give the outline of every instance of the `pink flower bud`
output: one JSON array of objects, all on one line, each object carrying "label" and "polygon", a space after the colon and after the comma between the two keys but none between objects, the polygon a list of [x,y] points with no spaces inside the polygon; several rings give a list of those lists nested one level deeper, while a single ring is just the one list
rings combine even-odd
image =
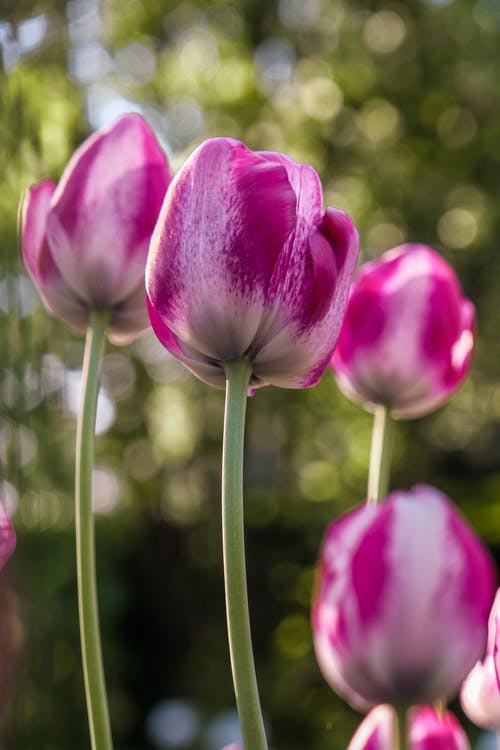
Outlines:
[{"label": "pink flower bud", "polygon": [[[441,714],[429,706],[422,706],[410,710],[408,734],[406,745],[411,750],[470,750],[470,745],[466,735],[456,718],[451,712],[446,711]],[[348,750],[393,750],[396,745],[397,720],[395,711],[390,705],[379,705],[368,714],[359,726],[349,743]]]},{"label": "pink flower bud", "polygon": [[2,503],[0,503],[0,569],[4,566],[8,559],[14,551],[16,543],[16,539],[15,532],[8,515]]},{"label": "pink flower bud", "polygon": [[361,505],[329,526],[323,543],[312,615],[313,636],[317,659],[327,682],[355,707],[363,709],[378,703],[407,704],[431,703],[454,695],[463,679],[485,648],[488,614],[494,594],[495,569],[489,553],[448,499],[433,487],[418,486],[409,492],[394,492],[378,505]]},{"label": "pink flower bud", "polygon": [[172,182],[152,240],[146,274],[151,323],[162,344],[199,378],[217,387],[225,386],[224,362],[247,357],[253,365],[252,388],[268,384],[297,388],[316,384],[328,363],[340,330],[358,247],[358,233],[346,213],[329,207],[323,214],[321,185],[315,170],[279,153],[249,151],[241,142],[226,137],[208,140],[195,150]]},{"label": "pink flower bud", "polygon": [[146,122],[135,113],[120,117],[111,127],[90,136],[75,153],[65,169],[57,188],[49,179],[28,189],[23,205],[22,224],[22,243],[24,263],[47,308],[79,332],[86,330],[90,309],[108,309],[110,314],[107,336],[116,343],[125,343],[145,329],[148,325],[144,286],[144,272],[150,239],[171,177],[165,156]]},{"label": "pink flower bud", "polygon": [[463,709],[467,715],[474,723],[483,728],[500,730],[500,686],[495,661],[500,649],[500,588],[497,592],[488,623],[488,640],[486,654],[483,661],[478,661],[464,681],[461,690],[460,697]]},{"label": "pink flower bud", "polygon": [[452,269],[435,251],[425,245],[405,244],[362,266],[352,285],[347,312],[332,364],[338,385],[349,398],[360,401],[369,409],[379,404],[390,405],[394,417],[403,418],[417,417],[433,411],[452,394],[464,380],[470,368],[474,339],[475,315],[473,304],[463,296],[459,283]]}]

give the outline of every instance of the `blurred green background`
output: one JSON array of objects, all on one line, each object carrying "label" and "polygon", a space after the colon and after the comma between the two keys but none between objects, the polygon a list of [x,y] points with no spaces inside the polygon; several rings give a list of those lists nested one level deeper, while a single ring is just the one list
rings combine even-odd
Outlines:
[{"label": "blurred green background", "polygon": [[[450,260],[478,311],[478,340],[472,376],[454,399],[431,417],[397,425],[392,487],[433,483],[455,500],[495,553],[500,545],[500,0],[238,0],[223,2],[151,0],[0,0],[0,405],[0,494],[16,520],[18,550],[0,576],[0,742],[3,750],[82,750],[88,746],[77,627],[72,485],[75,421],[83,343],[43,309],[20,263],[16,221],[20,196],[27,185],[49,176],[57,180],[70,154],[90,132],[129,110],[142,111],[164,145],[174,168],[206,136],[227,135],[243,139],[251,148],[281,150],[316,167],[324,182],[325,202],[348,210],[361,231],[362,261],[406,240],[430,243]],[[223,393],[196,381],[147,334],[127,348],[107,347],[98,428],[95,486],[99,586],[105,662],[117,750],[175,749],[215,750],[235,738],[232,689],[225,632],[220,537],[219,484]],[[318,546],[328,521],[364,497],[372,418],[342,398],[329,372],[318,387],[303,392],[264,388],[248,402],[246,501],[249,588],[259,683],[273,746],[290,750],[344,749],[359,719],[323,682],[310,648],[309,605]]]}]

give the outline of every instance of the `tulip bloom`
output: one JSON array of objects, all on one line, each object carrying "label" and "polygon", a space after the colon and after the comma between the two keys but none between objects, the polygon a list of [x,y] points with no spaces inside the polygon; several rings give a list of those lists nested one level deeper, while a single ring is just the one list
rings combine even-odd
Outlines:
[{"label": "tulip bloom", "polygon": [[[422,706],[410,710],[407,742],[403,744],[410,750],[470,750],[470,745],[466,735],[456,718],[451,712],[447,711],[440,714],[431,706]],[[393,750],[396,746],[397,721],[394,709],[388,705],[379,705],[370,712],[359,726],[352,738],[347,750]]]},{"label": "tulip bloom", "polygon": [[358,247],[358,233],[346,213],[332,208],[322,211],[322,191],[318,176],[310,166],[299,164],[281,153],[249,151],[242,143],[226,137],[205,141],[184,164],[169,188],[152,240],[145,278],[152,326],[163,345],[199,378],[214,386],[225,387],[224,363],[245,358],[252,363],[251,387],[269,384],[294,388],[311,386],[319,380],[330,358],[340,330]]},{"label": "tulip bloom", "polygon": [[470,668],[482,654],[485,646],[488,615],[494,595],[494,566],[487,550],[447,498],[431,486],[418,486],[409,492],[394,492],[377,505],[363,505],[343,516],[329,527],[323,543],[312,615],[313,635],[317,659],[327,682],[355,707],[363,709],[378,703],[405,705],[430,703],[453,696]]},{"label": "tulip bloom", "polygon": [[171,178],[165,156],[146,122],[137,114],[129,114],[118,119],[112,126],[93,135],[77,150],[65,169],[57,188],[52,181],[46,180],[30,188],[24,200],[22,218],[22,244],[24,263],[46,307],[78,332],[84,332],[88,323],[90,309],[104,309],[109,311],[107,335],[114,343],[125,343],[148,327],[144,287],[144,271],[150,238]]},{"label": "tulip bloom", "polygon": [[425,245],[405,244],[362,266],[352,286],[345,321],[331,362],[338,385],[349,398],[363,403],[367,409],[373,410],[376,405],[390,406],[392,415],[398,418],[418,417],[434,410],[454,392],[466,377],[470,367],[474,340],[475,314],[473,304],[463,296],[459,283],[452,269],[435,251]]},{"label": "tulip bloom", "polygon": [[0,569],[4,566],[8,559],[14,551],[16,543],[16,538],[14,530],[8,515],[2,503],[0,503]]},{"label": "tulip bloom", "polygon": [[463,709],[467,716],[477,725],[482,728],[500,730],[500,681],[498,671],[498,667],[495,663],[500,651],[500,588],[496,596],[490,615],[488,623],[488,641],[485,659],[477,663],[466,678],[462,686],[460,696]]}]

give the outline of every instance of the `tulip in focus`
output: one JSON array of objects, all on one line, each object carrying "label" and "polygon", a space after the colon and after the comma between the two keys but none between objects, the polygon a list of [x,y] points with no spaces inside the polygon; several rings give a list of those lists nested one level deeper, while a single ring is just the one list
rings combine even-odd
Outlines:
[{"label": "tulip in focus", "polygon": [[[466,735],[456,718],[450,711],[444,711],[441,715],[431,706],[421,706],[410,710],[408,715],[409,722],[407,741],[403,744],[410,750],[470,750],[470,745]],[[358,728],[352,738],[347,750],[392,750],[396,747],[397,721],[395,709],[388,705],[380,705],[370,711]]]},{"label": "tulip in focus", "polygon": [[75,153],[65,169],[57,187],[48,179],[30,188],[23,203],[22,222],[22,244],[24,263],[46,307],[78,332],[85,332],[91,309],[109,310],[108,338],[115,343],[126,343],[148,327],[144,285],[144,272],[150,239],[171,177],[165,156],[148,125],[138,114],[128,114],[120,118],[110,127],[89,137]]},{"label": "tulip in focus", "polygon": [[2,503],[0,503],[0,568],[3,567],[15,549],[16,541],[15,532],[8,515]]},{"label": "tulip in focus", "polygon": [[498,666],[495,662],[500,650],[500,588],[496,596],[490,615],[488,623],[488,640],[485,658],[477,663],[466,678],[462,686],[460,696],[463,709],[470,720],[480,727],[487,729],[500,730],[500,683],[498,671]]},{"label": "tulip in focus", "polygon": [[340,330],[358,248],[358,234],[347,214],[331,207],[323,214],[321,185],[315,170],[279,153],[250,151],[243,143],[229,138],[214,138],[203,143],[193,153],[173,180],[154,232],[146,271],[146,283],[152,327],[163,345],[199,378],[214,386],[225,387],[224,363],[232,360],[249,359],[253,369],[250,385],[254,388],[267,384],[293,388],[307,387],[317,383],[328,363]]},{"label": "tulip in focus", "polygon": [[431,248],[421,244],[404,244],[386,253],[379,259],[363,264],[353,283],[344,324],[332,362],[335,377],[340,388],[351,399],[362,402],[367,409],[372,410],[378,405],[388,405],[394,418],[413,418],[429,413],[448,399],[464,380],[470,368],[474,338],[475,314],[473,304],[464,297],[455,274],[449,265]]},{"label": "tulip in focus", "polygon": [[408,492],[396,491],[377,505],[361,505],[330,525],[323,543],[312,614],[313,638],[319,666],[332,688],[361,710],[380,703],[407,706],[445,700],[454,695],[470,668],[482,654],[486,644],[486,626],[495,588],[495,570],[487,549],[444,495],[432,487],[418,486]]}]

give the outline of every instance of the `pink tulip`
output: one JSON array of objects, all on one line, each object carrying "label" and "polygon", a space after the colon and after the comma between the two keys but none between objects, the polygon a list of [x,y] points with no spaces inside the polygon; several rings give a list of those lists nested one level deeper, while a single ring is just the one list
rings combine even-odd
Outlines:
[{"label": "pink tulip", "polygon": [[461,690],[460,697],[463,709],[467,715],[474,723],[483,728],[500,730],[500,682],[495,664],[500,648],[500,588],[496,596],[490,615],[488,623],[488,640],[485,658],[482,662],[478,661],[464,681]]},{"label": "pink tulip", "polygon": [[[409,716],[408,736],[405,745],[411,750],[470,750],[470,745],[466,735],[456,718],[451,712],[446,711],[441,714],[428,705],[410,709]],[[379,705],[370,712],[358,727],[349,744],[348,750],[393,750],[396,746],[397,721],[395,711],[390,705]]]},{"label": "pink tulip", "polygon": [[147,123],[137,114],[129,114],[118,119],[112,126],[93,135],[77,150],[68,164],[57,187],[49,179],[30,188],[24,201],[22,220],[22,246],[25,265],[47,308],[80,333],[86,330],[90,309],[107,309],[110,315],[107,336],[116,343],[125,343],[145,329],[148,325],[144,286],[144,272],[149,243],[170,179],[166,158]]},{"label": "pink tulip", "polygon": [[405,244],[362,266],[352,285],[347,312],[332,364],[338,385],[349,398],[362,402],[370,411],[376,404],[391,406],[393,416],[400,418],[418,417],[434,410],[454,392],[466,377],[470,367],[474,340],[475,314],[473,304],[463,296],[458,280],[449,265],[434,251],[425,245]]},{"label": "pink tulip", "polygon": [[16,539],[15,532],[8,515],[2,503],[0,503],[0,569],[4,566],[8,559],[14,551],[16,543]]},{"label": "pink tulip", "polygon": [[355,707],[364,709],[378,703],[405,704],[431,703],[452,696],[485,647],[488,614],[494,595],[495,570],[488,551],[445,496],[432,487],[418,486],[407,492],[394,492],[378,505],[361,505],[329,526],[323,543],[312,615],[313,635],[317,659],[327,682]]},{"label": "pink tulip", "polygon": [[358,233],[346,213],[332,208],[322,211],[322,191],[318,176],[310,166],[298,164],[284,154],[250,151],[240,142],[226,137],[205,141],[184,164],[171,185],[152,239],[146,274],[146,282],[152,326],[163,345],[201,379],[219,388],[225,386],[224,362],[247,357],[253,365],[252,387],[270,384],[294,388],[315,385],[327,365],[340,330],[358,246]]}]

